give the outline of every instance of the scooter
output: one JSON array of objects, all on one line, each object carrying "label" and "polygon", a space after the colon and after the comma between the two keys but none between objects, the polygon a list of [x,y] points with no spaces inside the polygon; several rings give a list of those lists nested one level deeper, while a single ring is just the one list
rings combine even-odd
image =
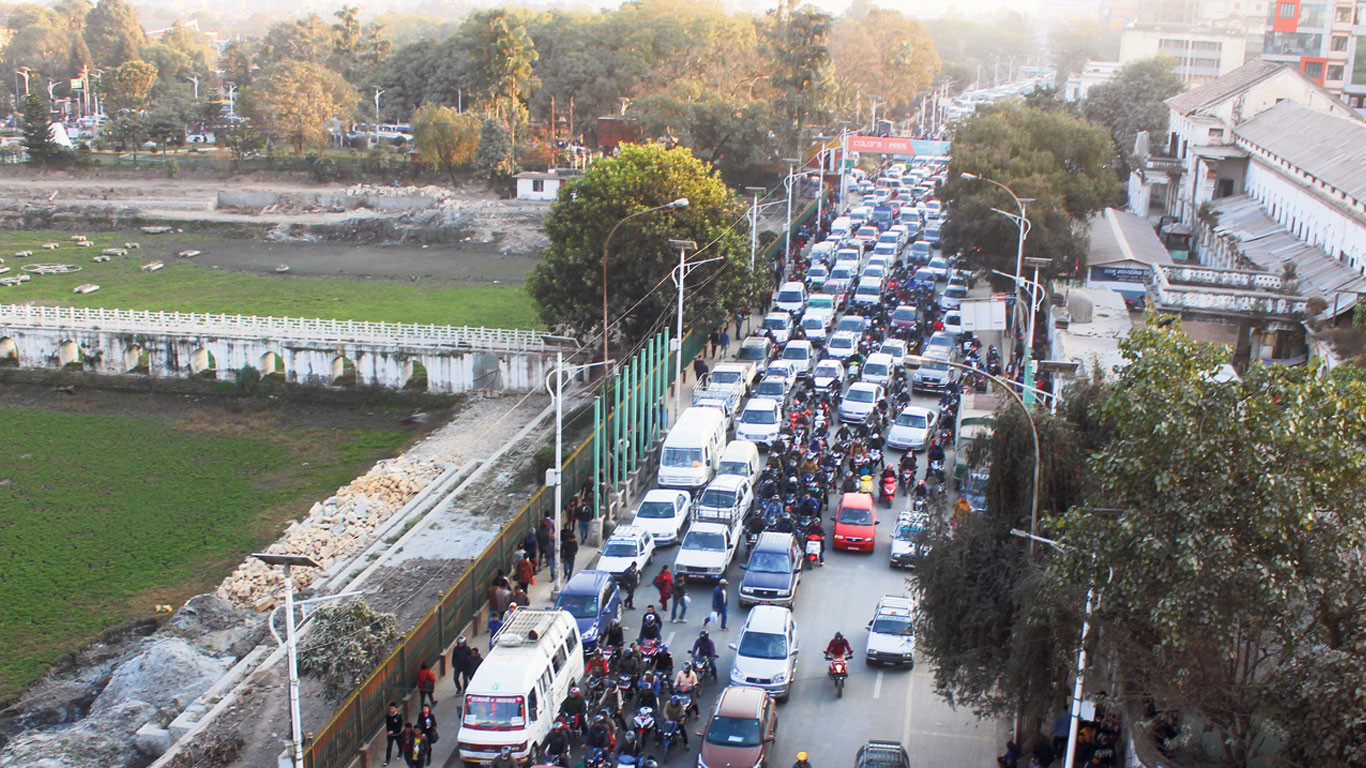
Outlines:
[{"label": "scooter", "polygon": [[823,565],[821,561],[821,555],[823,547],[823,537],[817,534],[813,533],[806,536],[805,553],[807,563]]},{"label": "scooter", "polygon": [[890,507],[897,492],[898,488],[899,482],[895,475],[884,475],[882,479],[879,497],[879,501]]},{"label": "scooter", "polygon": [[835,686],[837,698],[843,697],[842,696],[848,674],[847,669],[847,663],[845,657],[841,656],[832,656],[827,653],[826,657],[829,661],[828,674],[831,678]]},{"label": "scooter", "polygon": [[913,490],[915,481],[915,470],[909,467],[903,467],[899,473],[899,481],[902,487],[909,493]]},{"label": "scooter", "polygon": [[607,750],[599,747],[588,748],[583,759],[584,768],[606,768],[607,764]]}]

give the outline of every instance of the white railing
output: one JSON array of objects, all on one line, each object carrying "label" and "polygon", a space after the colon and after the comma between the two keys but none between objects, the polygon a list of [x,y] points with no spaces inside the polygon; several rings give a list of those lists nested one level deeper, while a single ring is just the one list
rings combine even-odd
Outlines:
[{"label": "white railing", "polygon": [[190,313],[114,309],[0,304],[0,325],[9,324],[140,333],[205,334],[313,342],[342,343],[353,342],[435,347],[461,347],[481,350],[545,352],[548,348],[542,333],[526,330],[422,324]]}]

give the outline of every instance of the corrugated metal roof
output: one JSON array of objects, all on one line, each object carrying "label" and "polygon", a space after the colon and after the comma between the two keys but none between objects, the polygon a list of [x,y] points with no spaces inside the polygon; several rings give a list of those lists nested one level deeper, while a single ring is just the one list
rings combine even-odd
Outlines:
[{"label": "corrugated metal roof", "polygon": [[1284,64],[1259,60],[1244,65],[1214,80],[1166,100],[1168,106],[1183,115],[1190,115],[1202,109],[1222,101],[1247,89],[1285,67]]},{"label": "corrugated metal roof", "polygon": [[1299,169],[1360,200],[1366,200],[1366,121],[1337,116],[1288,101],[1283,101],[1237,127],[1235,135],[1286,160]]},{"label": "corrugated metal roof", "polygon": [[1129,260],[1152,264],[1173,264],[1172,258],[1150,224],[1142,217],[1112,208],[1108,208],[1093,217],[1090,222],[1090,244],[1087,263],[1093,265]]},{"label": "corrugated metal roof", "polygon": [[1236,239],[1239,250],[1258,267],[1279,275],[1287,262],[1294,264],[1301,296],[1323,298],[1328,306],[1327,315],[1335,305],[1341,312],[1351,308],[1355,302],[1357,293],[1366,293],[1366,277],[1317,248],[1300,240],[1268,216],[1258,201],[1244,194],[1212,201],[1210,210],[1218,215],[1218,223],[1213,232]]}]

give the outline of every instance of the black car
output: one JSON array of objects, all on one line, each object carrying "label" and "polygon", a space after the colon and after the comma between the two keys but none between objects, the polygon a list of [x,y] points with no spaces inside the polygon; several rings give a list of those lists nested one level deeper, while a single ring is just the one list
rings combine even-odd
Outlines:
[{"label": "black car", "polygon": [[757,604],[792,606],[804,563],[803,552],[799,548],[795,537],[790,533],[771,531],[760,534],[747,563],[742,566],[746,572],[740,584],[740,606],[745,607]]},{"label": "black car", "polygon": [[856,755],[855,768],[909,768],[909,760],[907,752],[900,742],[872,740],[864,744],[858,751]]}]

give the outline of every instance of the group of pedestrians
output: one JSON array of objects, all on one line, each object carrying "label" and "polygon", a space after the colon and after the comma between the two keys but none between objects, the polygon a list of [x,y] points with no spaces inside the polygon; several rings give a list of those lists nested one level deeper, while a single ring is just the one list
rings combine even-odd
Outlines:
[{"label": "group of pedestrians", "polygon": [[388,766],[392,760],[395,747],[408,768],[423,768],[432,764],[432,747],[439,738],[436,719],[431,709],[431,704],[423,703],[419,714],[415,722],[406,720],[400,710],[397,702],[390,702],[386,716],[386,749],[384,766]]}]

